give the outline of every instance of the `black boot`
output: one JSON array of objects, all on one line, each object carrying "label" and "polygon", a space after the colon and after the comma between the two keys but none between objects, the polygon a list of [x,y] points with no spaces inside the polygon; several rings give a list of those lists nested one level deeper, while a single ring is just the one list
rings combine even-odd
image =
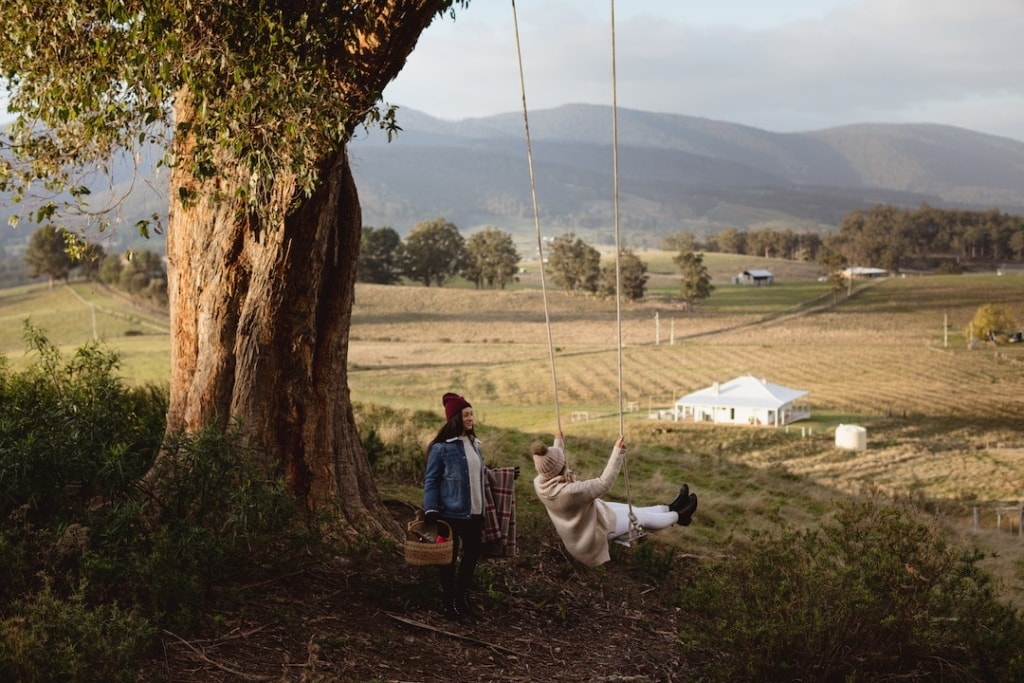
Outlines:
[{"label": "black boot", "polygon": [[669,510],[677,512],[689,502],[689,490],[688,485],[684,483],[674,500],[668,505]]},{"label": "black boot", "polygon": [[443,613],[446,619],[453,622],[463,624],[468,623],[468,617],[459,610],[456,598],[458,594],[456,587],[456,580],[454,567],[450,565],[446,565],[440,568],[440,581],[442,589],[442,607]]},{"label": "black boot", "polygon": [[685,526],[689,526],[692,521],[692,518],[697,508],[697,498],[696,494],[689,494],[687,504],[677,511],[678,513],[678,524]]},{"label": "black boot", "polygon": [[467,622],[471,624],[479,621],[482,617],[480,613],[475,610],[469,599],[469,594],[468,590],[463,590],[458,593],[454,604],[457,611],[466,618]]},{"label": "black boot", "polygon": [[469,625],[473,622],[470,617],[460,609],[458,602],[452,597],[445,596],[443,602],[443,612],[446,619],[452,622],[464,625]]}]

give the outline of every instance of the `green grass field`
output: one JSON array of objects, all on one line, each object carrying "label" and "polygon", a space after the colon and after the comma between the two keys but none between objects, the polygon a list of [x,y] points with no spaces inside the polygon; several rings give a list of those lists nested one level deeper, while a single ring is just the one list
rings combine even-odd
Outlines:
[{"label": "green grass field", "polygon": [[[829,496],[857,495],[865,486],[930,502],[956,533],[1000,554],[992,565],[1014,594],[1024,595],[1024,538],[1007,532],[1007,508],[1024,499],[1024,345],[982,345],[970,350],[963,331],[980,304],[1001,304],[1024,322],[1020,279],[983,275],[908,277],[860,284],[851,296],[836,303],[812,268],[743,263],[733,259],[709,259],[718,278],[713,296],[691,313],[663,297],[622,308],[621,394],[618,335],[614,301],[547,292],[555,368],[552,375],[542,293],[528,281],[504,292],[462,288],[358,286],[351,333],[349,385],[355,402],[440,413],[440,396],[449,389],[466,395],[475,407],[489,460],[533,467],[524,447],[532,436],[553,434],[558,410],[575,468],[585,476],[596,475],[622,423],[632,452],[629,473],[634,497],[641,502],[667,500],[684,479],[702,494],[701,520],[678,541],[710,549],[729,533],[742,533],[777,514],[799,525],[812,524],[827,511]],[[28,318],[66,353],[96,336],[121,353],[123,376],[132,383],[166,382],[169,368],[168,318],[132,307],[128,302],[85,283],[68,288],[39,286],[0,291],[0,349],[15,368],[28,364],[21,324]],[[684,394],[745,373],[808,392],[813,419],[782,429],[707,426],[652,420],[647,415]],[[860,423],[868,430],[868,449],[857,453],[834,448],[835,426]],[[776,286],[755,288],[729,284],[728,276],[746,267],[768,267],[780,277]],[[636,405],[637,411],[619,413],[620,401]],[[974,530],[974,508],[979,509],[980,531]],[[625,496],[620,484],[611,497]]]}]

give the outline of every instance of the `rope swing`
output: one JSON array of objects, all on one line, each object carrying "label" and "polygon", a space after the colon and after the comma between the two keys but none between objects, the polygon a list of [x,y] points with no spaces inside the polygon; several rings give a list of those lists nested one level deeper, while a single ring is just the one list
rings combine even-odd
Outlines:
[{"label": "rope swing", "polygon": [[[618,371],[618,404],[619,434],[624,434],[624,403],[622,345],[621,284],[618,153],[617,98],[616,56],[615,43],[615,3],[611,0],[611,50],[613,187],[615,251],[617,363]],[[554,351],[544,265],[543,239],[540,224],[525,85],[525,81],[519,30],[515,0],[511,0],[524,123],[538,256],[541,265],[540,273],[543,303],[557,431],[562,432]],[[628,462],[626,458],[623,468],[629,514],[629,530],[624,534],[614,539],[616,543],[629,547],[646,535],[634,511],[629,481]]]},{"label": "rope swing", "polygon": [[544,262],[543,240],[540,224],[532,150],[527,105],[524,73],[515,0],[512,0],[512,8],[517,58],[522,99],[522,104],[531,190],[537,245],[537,251],[540,262],[540,273],[544,313],[550,365],[551,380],[553,390],[557,432],[561,432],[561,422],[558,395],[558,386],[555,365],[555,360],[545,275]]},{"label": "rope swing", "polygon": [[[615,1],[610,0],[612,112],[613,199],[614,214],[616,296],[616,313],[618,384],[618,402],[619,434],[625,434],[624,422],[623,355],[621,301],[622,297],[621,270],[620,256],[621,252],[619,209],[618,138],[617,103],[616,38],[615,27]],[[626,533],[616,538],[615,542],[628,547],[643,539],[645,533],[634,511],[630,489],[628,461],[628,457],[623,460],[623,470],[629,514],[629,528]]]}]

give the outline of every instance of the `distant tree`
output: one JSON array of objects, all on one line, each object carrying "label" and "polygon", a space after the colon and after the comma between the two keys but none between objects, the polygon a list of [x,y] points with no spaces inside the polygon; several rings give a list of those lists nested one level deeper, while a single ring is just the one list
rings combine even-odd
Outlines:
[{"label": "distant tree", "polygon": [[[628,249],[623,249],[619,258],[619,279],[621,283],[621,295],[624,300],[632,302],[642,300],[646,293],[646,285],[648,280],[647,265],[635,253]],[[616,269],[614,264],[602,268],[599,290],[600,296],[614,297],[618,290],[616,284]]]},{"label": "distant tree", "polygon": [[792,255],[794,259],[801,261],[812,262],[818,261],[822,248],[822,239],[821,235],[811,232],[806,232],[798,235],[795,249]]},{"label": "distant tree", "polygon": [[832,294],[833,304],[837,301],[840,292],[847,287],[848,281],[843,272],[847,265],[847,260],[842,254],[836,251],[828,249],[825,249],[820,252],[818,262],[825,271],[828,285]]},{"label": "distant tree", "polygon": [[399,234],[392,227],[383,227],[379,228],[364,226],[362,231],[357,278],[359,282],[382,284],[394,284],[400,280],[404,248]]},{"label": "distant tree", "polygon": [[681,231],[662,237],[662,249],[668,251],[674,251],[678,252],[687,250],[691,251],[697,249],[697,241],[693,233],[686,231]]},{"label": "distant tree", "polygon": [[74,237],[64,229],[47,224],[34,232],[31,236],[24,257],[30,268],[32,277],[47,276],[51,288],[55,279],[66,280],[74,264],[73,260],[69,252],[69,245]]},{"label": "distant tree", "polygon": [[[717,250],[722,253],[745,254],[747,247],[747,233],[734,228],[727,228],[716,235]],[[680,253],[686,250],[680,249]]]},{"label": "distant tree", "polygon": [[466,242],[466,260],[462,275],[479,288],[485,285],[492,288],[496,286],[504,289],[506,285],[515,281],[521,256],[516,249],[512,236],[494,227],[488,227],[470,236]]},{"label": "distant tree", "polygon": [[711,283],[710,275],[706,266],[703,262],[703,254],[696,253],[691,251],[685,251],[675,256],[673,260],[680,268],[682,275],[680,285],[680,294],[687,310],[691,310],[696,301],[707,299],[715,288]]},{"label": "distant tree", "polygon": [[553,281],[567,292],[575,294],[581,292],[597,293],[600,274],[600,253],[596,249],[570,233],[553,239],[548,255],[548,266],[552,273]]},{"label": "distant tree", "polygon": [[996,341],[1005,337],[1016,330],[1016,324],[1009,310],[1003,306],[990,304],[986,304],[978,308],[970,324],[964,332],[969,339],[978,339],[990,341]]},{"label": "distant tree", "polygon": [[746,240],[746,254],[761,256],[765,258],[771,258],[779,256],[777,252],[777,234],[773,230],[765,228],[748,232]]},{"label": "distant tree", "polygon": [[83,247],[79,258],[76,263],[76,268],[79,273],[90,281],[99,280],[100,267],[106,256],[105,251],[101,245],[93,243],[87,243]]},{"label": "distant tree", "polygon": [[1009,241],[1009,247],[1017,261],[1024,261],[1024,228],[1018,227],[1011,235]]},{"label": "distant tree", "polygon": [[402,270],[404,275],[429,287],[433,283],[440,287],[448,280],[462,271],[466,257],[465,241],[455,225],[440,217],[430,221],[423,221],[417,224],[406,237]]},{"label": "distant tree", "polygon": [[162,306],[167,304],[167,278],[162,258],[158,253],[147,250],[132,252],[124,264],[120,275],[119,286],[130,294],[146,299],[157,305]]},{"label": "distant tree", "polygon": [[121,274],[123,270],[123,264],[120,256],[116,254],[106,254],[101,262],[99,270],[99,280],[104,283],[113,286],[120,286]]}]

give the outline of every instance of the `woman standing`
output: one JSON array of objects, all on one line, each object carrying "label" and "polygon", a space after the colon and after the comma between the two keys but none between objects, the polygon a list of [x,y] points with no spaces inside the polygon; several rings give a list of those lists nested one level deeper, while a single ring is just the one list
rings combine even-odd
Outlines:
[{"label": "woman standing", "polygon": [[[429,445],[424,484],[424,515],[426,523],[435,523],[439,518],[451,526],[454,545],[452,562],[439,568],[444,614],[450,620],[469,624],[479,618],[468,599],[476,566],[483,549],[485,494],[485,469],[478,439],[474,430],[474,413],[471,404],[462,396],[446,392],[442,398],[446,421]],[[444,526],[440,525],[437,531],[447,536]]]}]

